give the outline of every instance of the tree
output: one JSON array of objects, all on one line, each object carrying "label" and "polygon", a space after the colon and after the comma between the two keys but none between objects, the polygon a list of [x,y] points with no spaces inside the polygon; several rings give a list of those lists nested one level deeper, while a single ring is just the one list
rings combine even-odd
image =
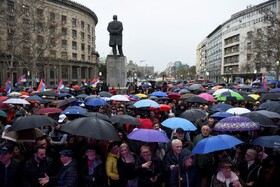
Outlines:
[{"label": "tree", "polygon": [[0,52],[4,54],[9,68],[8,72],[12,73],[13,69],[21,67],[26,71],[30,72],[31,78],[31,83],[33,88],[35,78],[44,78],[44,63],[40,59],[48,59],[46,58],[53,55],[48,53],[56,52],[58,42],[61,35],[61,27],[58,22],[59,19],[54,12],[51,12],[41,0],[35,0],[21,1],[17,0],[14,5],[13,3],[8,6],[7,13],[7,19],[0,27],[1,33],[7,33],[7,37],[1,37],[0,42],[7,43],[7,46],[1,45],[0,48]]},{"label": "tree", "polygon": [[242,68],[246,71],[246,70],[255,69],[256,72],[260,72],[263,69],[271,74],[275,75],[278,84],[279,78],[279,63],[275,63],[280,60],[280,22],[279,15],[272,11],[268,9],[262,9],[262,13],[263,17],[261,18],[265,27],[259,28],[255,28],[247,34],[246,43],[247,43],[246,47],[247,57],[247,61]]},{"label": "tree", "polygon": [[187,77],[191,79],[191,80],[195,79],[196,73],[196,66],[191,66],[190,68],[189,66],[188,73],[189,73],[188,76],[190,77]]}]

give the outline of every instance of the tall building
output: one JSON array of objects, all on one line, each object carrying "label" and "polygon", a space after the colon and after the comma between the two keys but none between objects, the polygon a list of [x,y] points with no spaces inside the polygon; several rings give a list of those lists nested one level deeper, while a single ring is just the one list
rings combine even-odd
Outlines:
[{"label": "tall building", "polygon": [[[279,0],[270,0],[255,6],[249,6],[245,9],[232,15],[231,18],[220,25],[215,29],[198,45],[197,50],[200,54],[197,54],[197,74],[202,77],[202,72],[207,72],[209,76],[207,76],[210,81],[221,82],[241,82],[252,81],[255,77],[255,73],[267,73],[266,68],[258,68],[256,62],[252,62],[252,51],[250,48],[251,43],[248,39],[252,34],[254,32],[261,32],[266,30],[269,26],[265,21],[265,15],[263,14],[263,10],[268,10],[275,13],[278,13]],[[203,57],[203,51],[206,55],[206,61]],[[204,52],[203,48],[205,42],[205,50]]]},{"label": "tall building", "polygon": [[59,80],[63,80],[65,84],[78,84],[85,79],[89,82],[93,77],[98,76],[98,61],[99,55],[96,50],[95,41],[95,28],[98,22],[98,18],[94,12],[88,8],[78,3],[68,0],[4,0],[0,2],[1,12],[0,19],[1,23],[0,30],[1,34],[0,39],[1,44],[0,49],[0,84],[3,85],[10,75],[14,86],[18,77],[23,74],[27,74],[27,81],[25,86],[36,86],[36,82],[42,77],[47,85],[51,85],[58,84]]}]

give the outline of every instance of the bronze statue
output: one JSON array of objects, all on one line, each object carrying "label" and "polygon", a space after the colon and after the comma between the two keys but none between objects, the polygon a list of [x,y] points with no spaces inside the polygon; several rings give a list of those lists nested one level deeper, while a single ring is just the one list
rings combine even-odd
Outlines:
[{"label": "bronze statue", "polygon": [[118,46],[118,51],[120,56],[125,56],[123,55],[122,46],[122,35],[123,27],[122,22],[118,21],[117,19],[117,15],[114,15],[113,17],[113,21],[111,21],[108,25],[107,29],[110,34],[109,46],[112,47],[113,53],[115,55],[117,55],[117,51],[116,46]]}]

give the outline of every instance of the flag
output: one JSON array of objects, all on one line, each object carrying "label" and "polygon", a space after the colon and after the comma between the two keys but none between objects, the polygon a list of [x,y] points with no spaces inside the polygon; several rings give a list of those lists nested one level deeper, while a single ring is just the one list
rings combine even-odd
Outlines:
[{"label": "flag", "polygon": [[91,79],[90,86],[91,86],[95,85],[100,82],[99,79],[99,77],[96,78],[95,77],[92,81]]},{"label": "flag", "polygon": [[16,83],[16,85],[22,84],[23,81],[27,79],[25,79],[26,75],[27,74],[22,74],[24,75],[21,75],[18,79]]},{"label": "flag", "polygon": [[45,89],[45,82],[44,84],[42,77],[39,84],[39,85],[37,89],[38,92],[43,92]]},{"label": "flag", "polygon": [[267,85],[266,86],[267,77],[268,76],[264,75],[262,77],[262,89],[266,89]]},{"label": "flag", "polygon": [[11,75],[6,82],[5,85],[5,90],[6,94],[9,94],[11,91]]},{"label": "flag", "polygon": [[64,85],[63,80],[60,80],[60,81],[57,88],[57,93],[60,94],[60,90],[64,88]]}]

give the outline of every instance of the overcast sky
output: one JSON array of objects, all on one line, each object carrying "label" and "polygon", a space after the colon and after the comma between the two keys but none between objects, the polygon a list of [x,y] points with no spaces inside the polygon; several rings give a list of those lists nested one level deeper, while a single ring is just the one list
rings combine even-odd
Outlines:
[{"label": "overcast sky", "polygon": [[160,72],[164,70],[169,62],[181,61],[184,64],[195,65],[196,61],[196,48],[199,43],[218,26],[230,18],[232,14],[245,9],[249,5],[256,5],[266,0],[75,0],[86,6],[96,13],[98,19],[98,23],[96,27],[96,49],[99,53],[101,57],[105,57],[112,51],[108,44],[109,40],[109,34],[107,30],[107,25],[112,19],[113,15],[118,15],[118,20],[122,22],[124,27],[123,34],[123,51],[128,61],[131,60],[141,66],[154,66],[156,71]]}]

